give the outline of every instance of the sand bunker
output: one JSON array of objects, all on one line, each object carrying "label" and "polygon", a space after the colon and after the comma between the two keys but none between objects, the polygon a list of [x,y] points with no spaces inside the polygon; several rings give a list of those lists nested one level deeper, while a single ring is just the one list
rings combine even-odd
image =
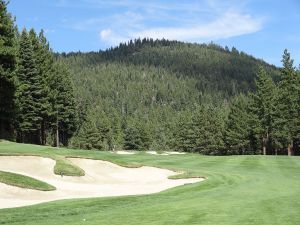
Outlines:
[{"label": "sand bunker", "polygon": [[136,152],[130,151],[116,151],[117,154],[121,154],[122,156],[122,154],[125,155],[136,154]]},{"label": "sand bunker", "polygon": [[184,152],[179,152],[171,151],[167,151],[166,154],[173,155],[178,155],[187,154]]},{"label": "sand bunker", "polygon": [[185,184],[198,182],[203,180],[203,178],[196,178],[172,180],[167,178],[178,173],[168,170],[145,166],[138,168],[125,168],[109,162],[98,160],[71,158],[70,161],[82,168],[85,172],[85,176],[79,177],[62,177],[53,173],[53,169],[55,164],[54,160],[47,158],[28,156],[0,156],[0,170],[26,175],[46,182],[56,187],[56,191],[40,191],[20,188],[0,183],[0,208],[7,208],[30,205],[45,202],[62,199],[97,197],[147,194],[159,192],[170,188]]},{"label": "sand bunker", "polygon": [[172,155],[183,154],[187,154],[183,152],[168,151],[160,153],[159,153],[155,151],[146,151],[146,153],[154,155]]}]

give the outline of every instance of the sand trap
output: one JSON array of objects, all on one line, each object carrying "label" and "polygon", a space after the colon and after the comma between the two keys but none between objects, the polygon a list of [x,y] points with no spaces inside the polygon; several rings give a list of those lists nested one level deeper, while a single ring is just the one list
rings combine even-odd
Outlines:
[{"label": "sand trap", "polygon": [[136,152],[130,151],[118,151],[115,153],[119,154],[128,155],[132,154],[136,154]]},{"label": "sand trap", "polygon": [[158,153],[155,151],[146,151],[146,153],[156,155],[170,155],[183,154],[187,154],[183,152],[168,151],[162,153]]},{"label": "sand trap", "polygon": [[156,155],[168,155],[170,154],[163,152],[165,153],[159,153],[155,151],[146,151],[146,153]]},{"label": "sand trap", "polygon": [[62,199],[97,197],[147,194],[159,192],[170,188],[185,184],[198,182],[203,180],[203,178],[196,178],[172,180],[167,177],[178,173],[168,170],[144,166],[140,168],[125,168],[109,162],[98,160],[72,158],[70,161],[82,168],[85,172],[85,176],[81,177],[62,177],[53,173],[53,168],[55,164],[54,160],[47,158],[28,156],[0,156],[0,170],[22,174],[44,181],[56,187],[57,190],[47,192],[20,188],[0,183],[0,208],[7,208],[30,205],[45,202]]},{"label": "sand trap", "polygon": [[182,154],[180,155],[185,154],[187,153],[183,152],[180,152],[170,151],[166,151],[167,154],[173,155],[177,155]]}]

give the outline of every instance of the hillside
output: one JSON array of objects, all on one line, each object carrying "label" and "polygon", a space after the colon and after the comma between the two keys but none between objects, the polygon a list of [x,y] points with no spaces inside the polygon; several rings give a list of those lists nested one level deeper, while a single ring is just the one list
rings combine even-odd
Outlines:
[{"label": "hillside", "polygon": [[109,49],[105,51],[85,53],[70,53],[65,56],[72,62],[73,56],[77,66],[90,66],[97,65],[104,62],[119,62],[131,65],[153,66],[153,67],[167,70],[174,75],[178,77],[191,77],[197,79],[196,88],[201,91],[208,91],[217,90],[226,92],[231,96],[241,91],[245,92],[249,90],[254,90],[254,77],[257,72],[259,66],[263,66],[266,71],[276,76],[278,75],[278,68],[243,52],[239,52],[234,46],[231,50],[226,46],[224,49],[223,47],[212,43],[208,44],[199,44],[185,43],[177,41],[142,39],[144,40],[137,39],[127,43],[121,44],[117,47]]},{"label": "hillside", "polygon": [[[114,146],[118,148],[123,148],[126,141],[126,129],[131,126],[131,136],[137,136],[137,133],[145,133],[145,137],[129,137],[136,139],[144,139],[136,145],[144,145],[140,148],[148,149],[152,148],[158,150],[164,148],[174,148],[174,135],[179,118],[195,110],[196,105],[211,105],[217,108],[216,113],[226,117],[228,106],[232,97],[255,89],[254,79],[260,65],[275,78],[279,74],[279,70],[275,67],[235,49],[230,50],[214,44],[191,44],[174,41],[145,39],[138,39],[125,44],[121,44],[117,47],[98,52],[61,54],[56,57],[69,65],[76,89],[77,99],[80,105],[80,111],[81,125],[72,141],[73,147],[105,149]],[[129,145],[129,149],[135,146]]]}]

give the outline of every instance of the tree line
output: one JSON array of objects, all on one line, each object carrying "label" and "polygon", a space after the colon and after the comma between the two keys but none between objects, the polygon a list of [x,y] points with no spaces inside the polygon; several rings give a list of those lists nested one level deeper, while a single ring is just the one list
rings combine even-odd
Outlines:
[{"label": "tree line", "polygon": [[38,35],[33,28],[28,31],[24,28],[20,33],[15,26],[11,14],[7,12],[7,3],[4,1],[0,1],[0,17],[1,21],[0,34],[0,59],[1,63],[0,68],[1,73],[0,80],[0,139],[9,139],[24,143],[60,145],[59,143],[67,145],[69,140],[76,128],[76,105],[74,95],[74,87],[72,83],[69,71],[66,65],[62,62],[55,60],[53,54],[42,30]]},{"label": "tree line", "polygon": [[[298,90],[299,82],[299,72],[294,66],[289,53],[285,50],[282,61],[283,65],[281,69],[273,70],[261,64],[256,64],[253,80],[254,86],[252,91],[247,88],[243,91],[229,92],[227,88],[222,88],[218,90],[211,88],[201,90],[198,85],[199,81],[198,77],[192,76],[178,76],[167,67],[132,63],[100,59],[98,53],[88,54],[72,54],[62,57],[71,68],[77,87],[77,94],[86,101],[87,116],[71,141],[73,147],[101,150],[119,148],[141,150],[171,150],[193,152],[212,155],[245,154],[298,154],[298,136],[299,98],[300,94]],[[226,82],[219,77],[218,82]],[[243,79],[242,75],[239,79]]]}]

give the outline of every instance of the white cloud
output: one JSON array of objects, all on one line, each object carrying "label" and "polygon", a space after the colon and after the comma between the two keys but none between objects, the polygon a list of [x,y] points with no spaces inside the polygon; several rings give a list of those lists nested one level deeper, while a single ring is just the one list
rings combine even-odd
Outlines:
[{"label": "white cloud", "polygon": [[223,39],[253,33],[258,31],[262,29],[263,21],[261,18],[257,19],[254,18],[248,14],[243,14],[235,12],[227,12],[216,19],[208,23],[204,24],[198,24],[194,22],[193,24],[186,24],[186,26],[174,27],[158,27],[148,28],[140,30],[132,30],[128,31],[122,35],[116,33],[110,29],[101,31],[101,39],[110,43],[115,44],[119,44],[115,40],[127,40],[140,37],[140,38],[149,37],[147,38],[161,39],[163,38],[172,40],[191,41],[199,42]]},{"label": "white cloud", "polygon": [[130,38],[128,37],[122,36],[116,33],[115,33],[110,29],[105,29],[100,31],[99,36],[101,40],[111,45],[116,45],[122,42],[124,42]]},{"label": "white cloud", "polygon": [[104,29],[106,30],[102,30],[100,33],[100,35],[101,39],[105,40],[109,39],[110,35],[112,34],[112,30],[110,29]]},{"label": "white cloud", "polygon": [[[247,5],[248,0],[241,2],[237,0],[203,0],[175,1],[171,3],[167,1],[157,0],[149,1],[127,0],[78,0],[77,3],[79,7],[100,8],[108,12],[106,16],[102,16],[89,18],[83,18],[79,21],[66,21],[63,25],[76,30],[97,32],[102,44],[107,46],[112,45],[116,45],[120,42],[128,41],[130,39],[148,37],[156,39],[166,39],[195,42],[202,42],[219,40],[252,33],[256,32],[262,29],[264,22],[264,18],[255,15],[252,11],[250,15]],[[72,0],[59,0],[61,5],[65,6],[74,4]]]},{"label": "white cloud", "polygon": [[149,37],[161,39],[162,38],[174,40],[192,41],[195,40],[212,40],[223,39],[255,32],[262,28],[262,19],[254,19],[249,15],[244,15],[236,13],[226,13],[219,18],[214,21],[207,24],[201,25],[193,24],[195,25],[184,27],[176,27],[154,28],[148,29],[136,32],[135,32],[130,36],[141,37]]}]

